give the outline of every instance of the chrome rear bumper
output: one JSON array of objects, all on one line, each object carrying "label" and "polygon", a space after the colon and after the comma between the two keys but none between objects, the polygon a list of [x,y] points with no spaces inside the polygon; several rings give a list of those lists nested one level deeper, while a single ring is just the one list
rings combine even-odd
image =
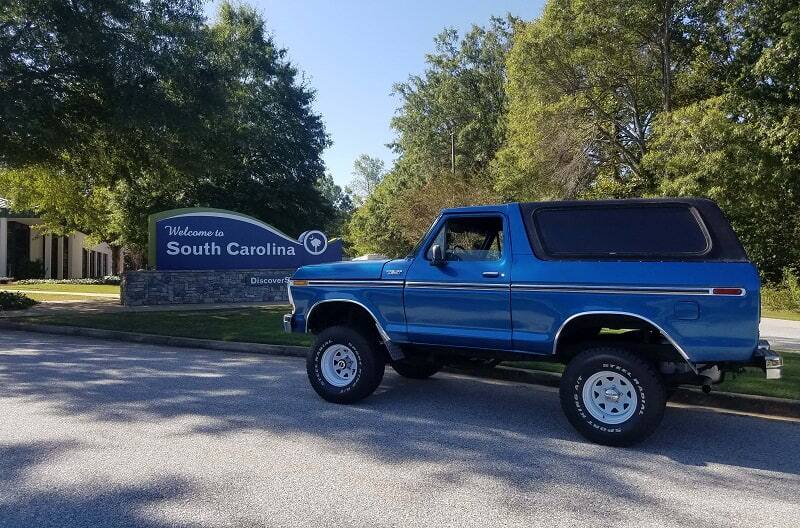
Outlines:
[{"label": "chrome rear bumper", "polygon": [[765,372],[766,379],[781,379],[782,377],[783,359],[779,354],[771,350],[769,342],[765,340],[759,340],[757,349],[754,354],[754,358],[763,369]]}]

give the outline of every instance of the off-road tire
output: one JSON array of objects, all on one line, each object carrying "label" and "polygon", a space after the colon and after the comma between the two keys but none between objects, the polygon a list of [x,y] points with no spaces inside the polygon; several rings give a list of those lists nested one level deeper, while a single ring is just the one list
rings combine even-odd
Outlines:
[{"label": "off-road tire", "polygon": [[412,379],[426,379],[434,375],[441,369],[441,365],[435,363],[423,362],[411,362],[403,360],[394,362],[391,364],[394,370],[401,376]]},{"label": "off-road tire", "polygon": [[[342,326],[335,326],[323,330],[318,336],[307,356],[307,374],[312,387],[319,396],[330,402],[342,404],[349,404],[362,400],[374,392],[380,384],[384,376],[385,362],[377,343],[373,343],[366,332],[354,328]],[[353,379],[350,383],[344,386],[337,386],[328,382],[323,375],[322,362],[323,355],[328,348],[337,344],[345,346],[352,351],[358,363],[358,367]]]},{"label": "off-road tire", "polygon": [[[586,438],[596,443],[613,446],[628,446],[642,441],[653,432],[662,420],[667,400],[666,386],[652,364],[623,348],[605,346],[588,349],[575,356],[568,364],[562,377],[560,385],[560,397],[562,408],[569,422]],[[584,398],[584,386],[590,377],[605,371],[618,373],[630,381],[636,397],[635,410],[629,418],[619,424],[608,424],[592,415]]]}]

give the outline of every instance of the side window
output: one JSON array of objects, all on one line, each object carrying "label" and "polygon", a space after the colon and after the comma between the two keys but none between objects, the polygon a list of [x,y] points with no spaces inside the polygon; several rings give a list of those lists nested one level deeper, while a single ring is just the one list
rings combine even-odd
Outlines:
[{"label": "side window", "polygon": [[711,250],[710,238],[700,216],[691,207],[681,204],[638,204],[607,206],[589,205],[576,207],[543,207],[536,210],[533,219],[545,252],[552,257],[579,258],[655,258],[702,256]]},{"label": "side window", "polygon": [[486,217],[471,217],[451,218],[447,220],[438,233],[426,253],[426,258],[431,260],[431,247],[438,244],[445,250],[445,256],[448,261],[495,261],[501,259],[503,246],[503,222],[501,217],[488,216]]}]

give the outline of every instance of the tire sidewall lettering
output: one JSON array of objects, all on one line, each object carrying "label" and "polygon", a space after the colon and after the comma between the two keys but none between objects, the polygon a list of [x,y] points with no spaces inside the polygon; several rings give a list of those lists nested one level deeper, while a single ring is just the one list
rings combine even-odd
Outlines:
[{"label": "tire sidewall lettering", "polygon": [[596,430],[606,433],[620,434],[626,432],[635,420],[635,417],[643,416],[647,409],[645,392],[638,377],[632,374],[630,370],[624,366],[614,362],[602,361],[597,365],[592,367],[592,373],[604,370],[616,371],[622,374],[628,379],[632,381],[639,400],[637,404],[639,408],[636,414],[621,424],[611,425],[605,424],[592,417],[585,408],[582,397],[583,386],[585,382],[584,375],[577,376],[575,383],[572,385],[573,399],[578,415],[589,425]]}]

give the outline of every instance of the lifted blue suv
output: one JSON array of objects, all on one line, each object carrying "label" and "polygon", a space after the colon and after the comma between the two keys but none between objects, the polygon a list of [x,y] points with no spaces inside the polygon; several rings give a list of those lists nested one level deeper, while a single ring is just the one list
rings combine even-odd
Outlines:
[{"label": "lifted blue suv", "polygon": [[493,364],[502,360],[549,359],[566,364],[560,390],[561,406],[572,425],[589,440],[610,445],[630,445],[648,436],[661,421],[668,396],[680,383],[709,387],[723,380],[725,373],[750,366],[763,368],[768,379],[781,378],[782,361],[759,336],[760,300],[758,275],[720,209],[712,201],[696,199],[662,199],[525,203],[445,209],[410,255],[402,259],[335,263],[301,267],[288,285],[294,311],[283,319],[286,331],[315,333],[316,339],[306,362],[311,385],[322,398],[337,403],[352,403],[368,396],[380,385],[387,362],[402,376],[426,379],[447,364]]}]

